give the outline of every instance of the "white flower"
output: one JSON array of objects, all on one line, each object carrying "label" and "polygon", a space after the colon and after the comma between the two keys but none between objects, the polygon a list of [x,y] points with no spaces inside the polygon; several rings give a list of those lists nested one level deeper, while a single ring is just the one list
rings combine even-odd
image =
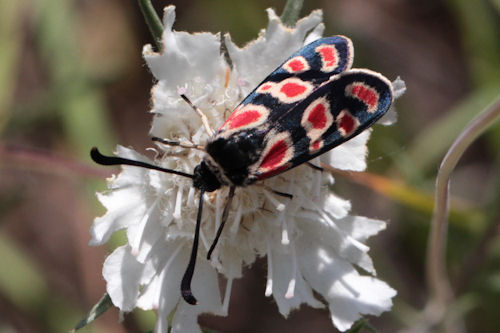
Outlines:
[{"label": "white flower", "polygon": [[[274,297],[280,311],[284,316],[304,303],[316,308],[328,306],[333,324],[341,331],[345,331],[364,314],[378,315],[390,309],[396,292],[384,282],[375,278],[375,270],[364,241],[386,227],[385,222],[349,214],[351,203],[331,193],[328,187],[334,182],[331,176],[303,165],[254,185],[237,189],[223,234],[210,261],[205,258],[219,225],[228,191],[227,187],[205,195],[201,232],[201,243],[192,285],[193,293],[200,302],[195,306],[187,304],[180,295],[180,282],[189,260],[198,208],[197,194],[189,178],[126,165],[119,175],[109,180],[109,191],[98,195],[108,213],[95,220],[91,232],[93,245],[104,244],[116,230],[127,229],[128,244],[118,248],[106,259],[103,270],[108,292],[114,304],[124,312],[137,307],[157,310],[158,316],[155,332],[167,332],[169,315],[173,312],[172,332],[200,332],[196,319],[200,313],[227,314],[232,281],[242,276],[242,266],[252,264],[258,256],[267,256],[268,275],[265,295]],[[268,9],[269,25],[256,40],[241,50],[227,36],[225,42],[233,66],[231,70],[220,52],[220,37],[209,33],[189,34],[171,30],[175,19],[174,6],[165,8],[163,41],[164,51],[160,54],[154,53],[148,44],[143,51],[147,64],[158,81],[152,92],[154,118],[151,131],[153,136],[189,143],[204,143],[209,137],[199,117],[178,94],[184,93],[205,113],[212,128],[218,128],[234,107],[268,74],[291,54],[306,44],[320,37],[323,31],[322,14],[319,10],[299,21],[294,29],[284,27],[274,12]],[[202,151],[159,144],[153,161],[128,148],[118,147],[116,155],[190,173],[205,155]],[[365,168],[366,145],[370,132],[365,132],[321,157],[322,161],[340,169],[361,170]],[[222,300],[217,275],[222,274],[227,281]],[[277,196],[270,189],[293,194],[293,200]],[[370,275],[361,275],[358,269],[365,271]],[[323,296],[319,301],[313,291]]]}]

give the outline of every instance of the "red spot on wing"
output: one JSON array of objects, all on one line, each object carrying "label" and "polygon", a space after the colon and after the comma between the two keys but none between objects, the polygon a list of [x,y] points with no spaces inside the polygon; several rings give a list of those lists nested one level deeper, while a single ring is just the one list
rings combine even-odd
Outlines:
[{"label": "red spot on wing", "polygon": [[302,56],[297,56],[295,57],[290,59],[286,62],[283,64],[282,68],[290,73],[298,73],[306,71],[310,69],[309,65],[306,59]]},{"label": "red spot on wing", "polygon": [[335,55],[332,48],[330,47],[324,47],[319,50],[323,58],[326,62],[331,62],[335,61]]},{"label": "red spot on wing", "polygon": [[307,89],[307,87],[303,85],[293,82],[288,82],[290,83],[286,83],[281,87],[280,92],[284,93],[287,97],[295,97],[304,93]]},{"label": "red spot on wing", "polygon": [[273,169],[281,165],[284,161],[288,147],[288,143],[284,140],[280,140],[275,142],[271,148],[267,153],[263,159],[260,166],[261,169]]},{"label": "red spot on wing", "polygon": [[313,129],[322,129],[326,126],[327,122],[327,118],[325,114],[326,109],[324,105],[320,103],[318,103],[310,113],[307,119],[312,125]]},{"label": "red spot on wing", "polygon": [[263,115],[257,110],[246,110],[246,111],[239,113],[236,114],[227,121],[227,125],[229,129],[234,129],[242,127],[248,125],[257,121]]},{"label": "red spot on wing", "polygon": [[301,71],[305,68],[304,64],[301,60],[297,59],[294,59],[288,63],[288,65],[292,71],[297,72],[297,71]]},{"label": "red spot on wing", "polygon": [[271,88],[273,86],[269,84],[264,84],[258,89],[263,90],[267,90]]},{"label": "red spot on wing", "polygon": [[339,114],[336,120],[337,125],[338,129],[342,136],[347,136],[353,133],[359,125],[359,121],[356,117],[351,114],[346,110],[342,110]]},{"label": "red spot on wing", "polygon": [[246,105],[241,105],[237,107],[225,122],[219,129],[219,132],[230,131],[225,134],[230,136],[230,133],[246,128],[255,127],[259,126],[265,122],[269,113],[269,109],[262,105],[248,104]]},{"label": "red spot on wing", "polygon": [[348,134],[353,131],[354,127],[354,121],[352,117],[345,115],[345,116],[341,118],[340,122],[339,127],[343,129],[346,134]]},{"label": "red spot on wing", "polygon": [[314,153],[318,151],[322,148],[323,148],[324,142],[321,138],[310,143],[309,147],[309,151],[310,153]]},{"label": "red spot on wing", "polygon": [[322,45],[318,47],[317,46],[316,50],[321,56],[323,64],[323,70],[332,71],[337,65],[338,60],[337,57],[337,52],[334,46],[328,45]]},{"label": "red spot on wing", "polygon": [[354,84],[352,87],[352,95],[367,104],[369,110],[375,110],[377,106],[378,100],[378,93],[375,92],[372,88],[368,87],[367,87],[363,84]]}]

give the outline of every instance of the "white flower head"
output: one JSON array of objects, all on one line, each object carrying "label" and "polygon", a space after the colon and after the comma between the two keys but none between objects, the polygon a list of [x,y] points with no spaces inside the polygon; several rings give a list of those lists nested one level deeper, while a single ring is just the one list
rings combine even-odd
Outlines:
[{"label": "white flower head", "polygon": [[[189,178],[132,166],[125,166],[119,175],[109,180],[109,191],[99,194],[99,200],[107,209],[107,214],[96,219],[91,230],[93,245],[103,244],[117,230],[126,228],[128,244],[118,248],[106,259],[103,270],[108,292],[114,304],[124,312],[137,307],[157,310],[158,316],[155,332],[167,332],[170,323],[173,332],[200,332],[196,319],[200,313],[227,314],[233,278],[241,278],[243,265],[250,265],[258,257],[267,256],[268,272],[265,294],[273,297],[284,316],[304,303],[316,308],[328,306],[333,324],[341,331],[345,331],[364,314],[378,315],[390,309],[396,292],[384,282],[374,277],[376,273],[364,241],[386,227],[385,222],[350,214],[350,203],[332,193],[327,187],[333,183],[333,177],[303,165],[247,187],[237,187],[225,228],[209,262],[206,257],[221,221],[229,190],[227,186],[205,195],[197,263],[191,287],[199,303],[193,306],[185,302],[180,293],[180,284],[189,261],[198,211],[198,194]],[[321,11],[315,11],[297,23],[294,29],[286,28],[273,11],[268,9],[269,24],[256,40],[240,49],[225,35],[225,44],[232,63],[230,68],[221,52],[220,36],[207,33],[190,34],[171,30],[175,17],[174,6],[165,8],[163,41],[164,51],[156,54],[148,44],[142,52],[150,69],[158,82],[152,91],[154,117],[150,135],[189,144],[204,144],[210,136],[198,115],[179,95],[184,93],[205,115],[211,128],[218,128],[227,116],[252,89],[291,54],[306,44],[321,37],[323,30]],[[157,157],[151,160],[128,148],[118,147],[116,155],[191,174],[206,153],[200,150],[157,144]],[[370,132],[366,131],[346,143],[321,156],[320,160],[340,169],[361,170],[365,168],[366,145]],[[218,274],[226,279],[225,291],[219,289]],[[293,199],[283,197],[270,190],[293,194]]]}]

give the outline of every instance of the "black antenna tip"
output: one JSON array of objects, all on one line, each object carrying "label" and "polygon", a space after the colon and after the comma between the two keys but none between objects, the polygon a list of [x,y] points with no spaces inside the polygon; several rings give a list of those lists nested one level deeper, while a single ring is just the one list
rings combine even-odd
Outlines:
[{"label": "black antenna tip", "polygon": [[90,155],[93,161],[99,164],[101,164],[100,162],[102,159],[103,155],[99,152],[97,147],[92,147],[90,153]]},{"label": "black antenna tip", "polygon": [[185,301],[191,305],[196,305],[199,303],[193,295],[191,290],[189,289],[186,290],[181,290],[182,297],[183,297]]},{"label": "black antenna tip", "polygon": [[195,267],[198,248],[201,221],[203,206],[203,198],[204,192],[202,189],[200,192],[200,198],[197,217],[196,222],[195,232],[191,254],[189,262],[181,282],[181,294],[184,299],[188,304],[195,305],[197,304],[197,299],[192,295],[191,284]]},{"label": "black antenna tip", "polygon": [[118,160],[118,158],[110,156],[106,156],[102,154],[98,151],[97,147],[93,147],[90,152],[90,155],[93,161],[98,164],[107,166],[121,164]]}]

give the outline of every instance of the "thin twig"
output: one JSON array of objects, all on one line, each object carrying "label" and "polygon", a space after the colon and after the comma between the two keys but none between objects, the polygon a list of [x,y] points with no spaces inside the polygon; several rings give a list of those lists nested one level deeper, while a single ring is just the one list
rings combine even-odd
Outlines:
[{"label": "thin twig", "polygon": [[425,311],[430,316],[438,322],[442,322],[447,308],[453,300],[453,293],[447,273],[445,255],[448,224],[448,212],[450,176],[462,155],[472,142],[497,120],[500,116],[500,97],[494,103],[467,125],[454,142],[443,159],[436,180],[435,205],[428,242],[428,247],[426,265],[426,276],[430,294],[430,298]]},{"label": "thin twig", "polygon": [[162,35],[164,28],[161,20],[157,14],[153,6],[152,5],[150,0],[138,0],[138,3],[147,25],[154,40],[157,48],[160,52],[162,49]]},{"label": "thin twig", "polygon": [[290,27],[294,27],[299,17],[303,4],[303,0],[287,0],[281,16],[281,20],[286,26]]}]

